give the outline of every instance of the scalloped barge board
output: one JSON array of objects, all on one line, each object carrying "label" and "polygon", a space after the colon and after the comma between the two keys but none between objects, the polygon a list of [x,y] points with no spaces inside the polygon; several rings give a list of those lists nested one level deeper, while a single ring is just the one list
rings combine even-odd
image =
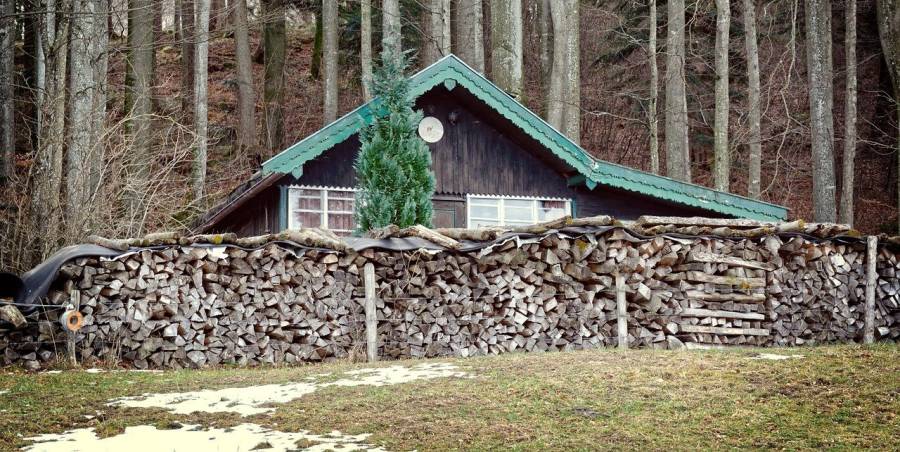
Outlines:
[{"label": "scalloped barge board", "polygon": [[189,414],[195,412],[233,412],[246,416],[273,412],[276,408],[268,405],[278,402],[283,403],[305,396],[325,387],[378,386],[392,385],[437,378],[472,378],[470,374],[460,371],[455,365],[443,363],[428,363],[408,367],[397,365],[379,368],[353,370],[343,373],[346,377],[332,382],[318,383],[313,381],[281,384],[276,384],[176,393],[146,394],[140,396],[119,398],[111,401],[108,405],[142,408],[162,408],[178,414]]},{"label": "scalloped barge board", "polygon": [[268,452],[285,452],[298,449],[298,440],[307,443],[308,447],[301,450],[314,451],[338,450],[342,451],[365,451],[382,452],[386,450],[364,442],[371,434],[347,435],[337,431],[322,435],[311,434],[307,431],[293,432],[284,432],[267,429],[258,425],[246,423],[234,427],[222,429],[217,428],[203,429],[197,425],[184,425],[178,429],[168,429],[160,430],[153,426],[141,426],[127,427],[122,434],[99,439],[93,428],[77,429],[58,434],[47,434],[27,439],[37,442],[22,450],[33,452],[79,452],[124,451],[135,452],[164,450],[189,452],[204,451],[248,451],[267,443],[270,447],[261,450]]}]

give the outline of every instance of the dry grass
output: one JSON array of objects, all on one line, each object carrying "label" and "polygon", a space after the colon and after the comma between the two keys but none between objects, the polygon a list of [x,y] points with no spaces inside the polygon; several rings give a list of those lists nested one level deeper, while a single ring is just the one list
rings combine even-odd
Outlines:
[{"label": "dry grass", "polygon": [[[753,360],[754,350],[679,352],[644,350],[626,353],[604,350],[446,360],[478,376],[473,379],[437,379],[392,386],[331,387],[279,406],[274,414],[251,417],[249,421],[286,431],[304,429],[316,432],[374,433],[370,440],[393,450],[502,449],[694,449],[699,448],[892,449],[900,433],[900,346],[886,345],[873,347],[837,346],[795,349],[784,353],[800,353],[807,357],[782,361]],[[223,427],[243,421],[235,414],[174,415],[157,409],[111,408],[104,405],[109,398],[151,391],[178,391],[292,381],[325,372],[333,374],[366,366],[346,363],[287,368],[233,369],[168,372],[161,374],[115,372],[96,374],[69,372],[58,374],[0,373],[0,405],[0,448],[10,449],[26,445],[25,436],[93,425],[104,435],[115,434],[128,425],[150,424],[172,428],[184,422]]]}]

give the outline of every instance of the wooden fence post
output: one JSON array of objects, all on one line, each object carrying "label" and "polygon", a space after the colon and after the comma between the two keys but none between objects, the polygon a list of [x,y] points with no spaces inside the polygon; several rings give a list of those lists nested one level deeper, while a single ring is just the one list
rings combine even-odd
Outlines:
[{"label": "wooden fence post", "polygon": [[624,284],[624,277],[617,273],[615,278],[616,292],[617,319],[618,335],[618,348],[624,350],[628,348],[627,312],[625,291]]},{"label": "wooden fence post", "polygon": [[869,344],[874,343],[875,305],[876,283],[877,276],[876,272],[877,252],[877,236],[867,236],[866,268],[865,305],[864,337],[863,342]]},{"label": "wooden fence post", "polygon": [[[68,319],[67,317],[65,326],[67,355],[71,366],[73,367],[77,367],[76,341],[76,332],[68,324]],[[69,304],[64,312],[74,309],[78,309],[80,306],[80,292],[76,289],[72,289],[70,293]]]},{"label": "wooden fence post", "polygon": [[365,302],[366,330],[367,346],[367,360],[374,363],[378,358],[378,342],[376,304],[376,293],[374,267],[372,263],[365,263],[364,268]]},{"label": "wooden fence post", "polygon": [[67,339],[66,342],[67,350],[67,354],[70,366],[74,367],[78,366],[76,352],[75,331],[66,331],[66,335]]}]

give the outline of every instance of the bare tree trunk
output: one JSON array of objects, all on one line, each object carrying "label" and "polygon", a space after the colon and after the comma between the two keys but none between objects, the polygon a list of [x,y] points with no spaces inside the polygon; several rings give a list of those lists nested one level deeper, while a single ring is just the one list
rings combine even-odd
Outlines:
[{"label": "bare tree trunk", "polygon": [[338,37],[339,25],[337,0],[323,0],[322,8],[323,28],[323,51],[324,67],[323,76],[324,92],[324,113],[323,118],[324,124],[329,124],[337,118],[338,102]]},{"label": "bare tree trunk", "polygon": [[194,8],[194,0],[175,0],[179,3],[176,6],[180,13],[180,18],[178,38],[181,46],[181,86],[180,91],[182,106],[182,115],[186,118],[190,118],[193,110],[192,105],[194,101],[194,95],[193,91],[194,83],[194,47],[195,43],[194,22],[195,15]]},{"label": "bare tree trunk", "polygon": [[[894,0],[878,0],[877,7],[878,28],[884,57],[892,80],[898,125],[897,147],[898,159],[898,173],[900,173],[900,5]],[[898,212],[900,212],[900,177],[898,177]],[[900,215],[897,220],[900,222]]]},{"label": "bare tree trunk", "polygon": [[714,188],[721,191],[729,191],[731,158],[728,134],[730,104],[729,93],[729,47],[730,25],[730,0],[716,0],[717,17],[716,22],[715,60],[716,79],[715,88],[714,155]]},{"label": "bare tree trunk", "polygon": [[[94,136],[92,149],[93,153],[90,159],[92,163],[89,176],[90,192],[94,193],[99,189],[105,157],[105,144],[103,140],[105,128],[108,81],[108,76],[109,6],[108,0],[94,0],[96,11],[94,22],[94,35],[92,41],[92,56],[94,72],[93,99],[92,113]],[[151,70],[149,75],[151,84],[155,70]],[[155,53],[151,47],[151,54]]]},{"label": "bare tree trunk", "polygon": [[310,65],[310,74],[312,78],[319,79],[323,73],[321,68],[322,62],[323,32],[323,22],[322,13],[320,9],[319,14],[315,14],[315,31],[313,43],[313,50]]},{"label": "bare tree trunk", "polygon": [[666,83],[666,119],[665,123],[666,143],[666,157],[667,177],[690,182],[690,162],[688,144],[688,123],[685,80],[685,12],[683,0],[669,0],[668,5]]},{"label": "bare tree trunk", "polygon": [[361,64],[361,81],[364,100],[367,102],[372,99],[371,87],[372,77],[372,33],[371,10],[371,0],[361,0],[360,26],[361,42],[360,54]]},{"label": "bare tree trunk", "polygon": [[431,0],[429,6],[429,36],[426,45],[426,63],[434,62],[450,53],[451,45],[450,0]]},{"label": "bare tree trunk", "polygon": [[[154,49],[158,46],[162,46],[163,26],[163,0],[156,0],[152,3],[153,17],[153,27],[152,27],[154,39],[160,41],[154,41],[153,44]],[[157,62],[156,55],[154,50],[152,61],[152,72],[156,74]],[[155,92],[151,92],[155,100],[156,99]],[[153,76],[151,80],[156,79]]]},{"label": "bare tree trunk", "polygon": [[[140,225],[145,209],[145,191],[150,175],[151,149],[152,105],[151,98],[154,45],[155,13],[152,0],[131,0],[128,4],[128,50],[126,64],[126,72],[125,107],[128,120],[128,127],[130,146],[129,158],[126,175],[127,185],[125,196],[127,201],[127,212],[129,223],[132,227]],[[132,230],[139,235],[141,227],[137,227]]]},{"label": "bare tree trunk", "polygon": [[537,0],[539,11],[539,23],[538,25],[540,44],[541,80],[544,89],[549,89],[550,81],[550,77],[552,70],[552,57],[553,45],[551,9],[551,0]]},{"label": "bare tree trunk", "polygon": [[483,13],[481,0],[458,0],[455,18],[457,34],[456,45],[456,55],[478,72],[483,73],[485,66],[483,30]]},{"label": "bare tree trunk", "polygon": [[35,74],[33,99],[34,105],[34,115],[33,146],[36,150],[40,145],[42,122],[43,95],[46,88],[46,68],[47,64],[43,41],[44,37],[44,30],[48,7],[46,2],[37,1],[36,6],[40,13],[34,16],[34,23],[36,28],[34,34],[34,50]]},{"label": "bare tree trunk", "polygon": [[566,7],[562,1],[551,2],[550,10],[553,32],[553,41],[552,62],[550,74],[549,87],[547,91],[546,108],[546,118],[548,123],[559,131],[564,132],[565,126],[565,102],[566,50],[566,30],[568,30],[568,18]]},{"label": "bare tree trunk", "polygon": [[807,59],[809,79],[809,92],[812,152],[814,221],[819,222],[836,222],[835,189],[835,174],[834,167],[832,105],[833,96],[831,59],[829,55],[831,37],[830,22],[830,1],[822,0],[806,0]]},{"label": "bare tree trunk", "polygon": [[402,30],[399,0],[383,0],[382,5],[382,15],[383,23],[382,32],[383,36],[382,43],[383,48],[390,54],[398,56],[402,53]]},{"label": "bare tree trunk", "polygon": [[658,143],[659,137],[657,112],[658,94],[657,38],[657,9],[656,0],[649,0],[650,6],[649,44],[648,55],[650,70],[650,93],[648,109],[648,118],[650,134],[650,157],[651,171],[655,174],[659,174],[659,147]]},{"label": "bare tree trunk", "polygon": [[224,4],[223,0],[211,0],[210,9],[210,31],[215,31],[219,29],[220,25],[221,16],[224,11]]},{"label": "bare tree trunk", "polygon": [[0,42],[0,185],[12,176],[15,144],[14,91],[15,81],[14,59],[15,51],[15,0],[0,0]]},{"label": "bare tree trunk", "polygon": [[265,147],[270,155],[281,150],[283,146],[284,134],[283,98],[284,94],[284,71],[286,50],[285,17],[284,5],[281,0],[268,0],[263,3],[265,10],[265,22],[263,31],[264,51],[264,115]]},{"label": "bare tree trunk", "polygon": [[847,0],[847,8],[845,14],[846,26],[845,35],[846,67],[845,120],[843,159],[843,167],[840,209],[840,222],[852,226],[854,221],[854,162],[856,149],[857,93],[856,33],[856,0]]},{"label": "bare tree trunk", "polygon": [[95,135],[100,131],[94,131],[92,112],[94,105],[94,73],[92,65],[92,41],[94,32],[95,6],[93,0],[74,0],[73,5],[70,34],[70,52],[71,68],[69,82],[70,103],[69,108],[70,125],[67,146],[66,172],[67,198],[66,213],[67,223],[70,227],[70,238],[82,237],[90,228],[87,223],[91,196],[90,183],[90,175],[93,164],[91,160],[94,153]]},{"label": "bare tree trunk", "polygon": [[252,64],[249,43],[249,33],[247,21],[247,11],[246,0],[234,0],[233,15],[237,65],[238,101],[239,120],[238,137],[238,149],[242,151],[254,146],[256,142],[255,103],[255,95],[252,76]]},{"label": "bare tree trunk", "polygon": [[523,62],[522,9],[521,0],[491,0],[491,39],[492,51],[491,55],[492,69],[492,77],[497,85],[513,97],[520,100],[523,93]]},{"label": "bare tree trunk", "polygon": [[[38,62],[37,58],[40,18],[37,12],[41,9],[40,0],[20,0],[14,11],[17,17],[11,19],[19,21],[16,27],[21,34],[23,63],[17,85],[21,86],[20,93],[23,87],[26,95],[32,105],[36,90]],[[19,120],[20,128],[28,131],[29,147],[36,141],[34,124],[38,121],[35,115],[39,108],[34,108],[30,111],[19,112]],[[0,0],[0,11],[4,9],[3,0]],[[2,184],[2,171],[0,171],[0,184]],[[4,20],[0,18],[0,24]],[[2,166],[2,160],[0,160],[0,166]]]},{"label": "bare tree trunk", "polygon": [[194,84],[195,102],[195,109],[194,122],[197,136],[192,175],[193,196],[195,201],[202,202],[204,192],[207,167],[207,136],[208,116],[207,93],[209,24],[210,12],[210,0],[197,0],[195,62]]},{"label": "bare tree trunk", "polygon": [[68,47],[68,6],[65,0],[47,0],[45,4],[47,10],[42,31],[42,43],[47,72],[46,87],[40,107],[44,110],[41,117],[47,123],[42,125],[33,167],[31,203],[32,230],[43,231],[41,239],[43,243],[38,244],[36,260],[43,260],[55,249],[59,235],[59,215],[65,139],[66,86]]},{"label": "bare tree trunk", "polygon": [[566,50],[565,54],[566,64],[565,103],[565,128],[564,133],[576,144],[580,143],[580,103],[581,99],[580,80],[580,15],[579,0],[565,0],[567,12],[567,29],[565,34]]},{"label": "bare tree trunk", "polygon": [[761,177],[761,128],[759,54],[757,42],[757,28],[756,23],[755,0],[743,0],[744,14],[745,41],[747,56],[748,88],[749,142],[749,164],[748,197],[755,198],[760,197]]}]

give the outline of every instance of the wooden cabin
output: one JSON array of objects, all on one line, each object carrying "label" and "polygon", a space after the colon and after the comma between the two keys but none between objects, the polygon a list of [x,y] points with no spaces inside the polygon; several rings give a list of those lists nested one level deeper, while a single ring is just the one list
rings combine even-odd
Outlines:
[{"label": "wooden cabin", "polygon": [[[569,214],[578,217],[606,214],[621,219],[634,219],[641,215],[694,216],[782,220],[788,215],[786,208],[598,160],[452,54],[410,77],[411,96],[425,117],[419,131],[431,149],[436,183],[433,224],[437,227],[465,227],[530,224]],[[258,172],[200,220],[198,230],[208,232],[233,232],[243,235],[256,235],[300,227],[326,227],[346,235],[353,229],[353,200],[356,181],[353,165],[360,145],[357,131],[373,120],[373,102],[363,105],[266,161]]]}]

